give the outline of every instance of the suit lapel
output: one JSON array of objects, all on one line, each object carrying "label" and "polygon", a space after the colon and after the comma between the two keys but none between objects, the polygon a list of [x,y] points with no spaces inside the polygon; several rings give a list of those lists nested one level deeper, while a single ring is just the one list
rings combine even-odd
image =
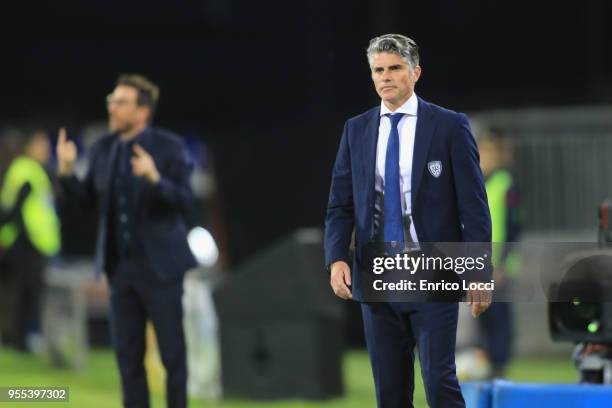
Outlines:
[{"label": "suit lapel", "polygon": [[416,198],[418,194],[426,163],[427,154],[429,150],[435,129],[436,123],[433,119],[433,113],[428,103],[418,97],[418,108],[417,121],[413,154],[412,175],[411,200],[413,210],[415,207]]},{"label": "suit lapel", "polygon": [[[138,201],[141,196],[144,184],[147,183],[143,178],[134,176],[134,187],[132,193],[133,194],[132,198],[136,208],[138,208]],[[146,152],[152,156],[151,149],[151,135],[152,131],[151,128],[147,128],[137,142]],[[156,165],[160,165],[157,162]]]},{"label": "suit lapel", "polygon": [[371,236],[373,233],[373,225],[372,221],[373,217],[373,210],[375,186],[375,169],[377,158],[377,148],[380,119],[380,107],[376,108],[368,116],[364,131],[365,131],[363,148],[362,153],[362,161],[365,173],[365,186],[367,194],[367,208],[368,214],[367,218],[370,224],[369,228]]},{"label": "suit lapel", "polygon": [[369,116],[365,125],[365,136],[363,154],[363,159],[366,181],[366,186],[368,193],[368,203],[374,199],[374,190],[375,170],[377,155],[378,132],[380,121],[380,107],[376,108]]},{"label": "suit lapel", "polygon": [[107,215],[110,202],[110,195],[113,189],[112,183],[113,183],[114,170],[116,166],[117,155],[119,148],[120,141],[118,136],[113,136],[110,147],[108,158],[108,165],[106,169],[105,181],[106,187],[106,192],[103,203],[103,214]]},{"label": "suit lapel", "polygon": [[105,265],[104,258],[106,251],[106,238],[108,221],[108,217],[110,201],[110,197],[112,193],[112,187],[115,164],[117,158],[117,154],[120,141],[118,136],[113,136],[109,148],[107,166],[105,170],[105,177],[104,181],[106,189],[102,197],[101,210],[101,214],[98,221],[98,225],[95,256],[94,260],[95,268],[95,276],[97,280],[103,271]]}]

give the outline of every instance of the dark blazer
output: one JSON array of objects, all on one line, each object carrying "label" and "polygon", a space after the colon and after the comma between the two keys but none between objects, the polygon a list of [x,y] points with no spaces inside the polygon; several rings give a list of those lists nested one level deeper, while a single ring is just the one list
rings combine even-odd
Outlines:
[{"label": "dark blazer", "polygon": [[[417,124],[414,145],[411,198],[413,223],[420,242],[491,242],[491,222],[482,173],[479,166],[479,155],[466,116],[435,105],[418,98]],[[373,240],[373,214],[375,202],[375,171],[377,143],[380,119],[380,106],[348,120],[345,124],[333,171],[325,227],[325,253],[326,265],[339,260],[349,263],[349,248],[353,227],[355,231],[355,258],[353,264],[353,276],[359,264],[362,247]],[[428,168],[429,163],[441,162],[441,173],[436,178]],[[353,297],[358,290],[358,279],[353,279]]]},{"label": "dark blazer", "polygon": [[[185,271],[195,265],[195,261],[187,243],[187,227],[181,213],[188,210],[193,198],[189,182],[192,167],[187,157],[183,142],[179,137],[167,131],[150,127],[140,136],[138,143],[152,156],[161,178],[158,184],[152,185],[136,177],[133,202],[137,209],[138,217],[135,224],[147,260],[161,281],[170,281],[182,278]],[[81,205],[90,207],[95,205],[99,216],[95,257],[95,271],[97,276],[104,270],[110,274],[118,259],[113,259],[113,251],[109,251],[109,239],[108,232],[110,198],[112,172],[120,141],[118,135],[112,134],[104,137],[91,147],[89,165],[85,178],[81,181],[75,176],[60,178],[60,183],[65,194],[79,201]]]}]

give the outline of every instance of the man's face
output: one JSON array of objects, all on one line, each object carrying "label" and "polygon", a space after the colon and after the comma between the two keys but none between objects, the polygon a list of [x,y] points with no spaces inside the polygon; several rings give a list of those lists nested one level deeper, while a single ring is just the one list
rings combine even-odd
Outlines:
[{"label": "man's face", "polygon": [[26,152],[29,156],[43,165],[47,164],[50,158],[51,154],[51,148],[50,144],[49,139],[46,133],[42,131],[38,131],[32,138],[26,148]]},{"label": "man's face", "polygon": [[378,94],[388,108],[393,110],[398,108],[409,99],[414,91],[414,87],[421,73],[421,69],[418,65],[413,69],[396,54],[390,53],[379,53],[373,55],[371,70],[372,79]]},{"label": "man's face", "polygon": [[111,132],[118,132],[123,133],[128,132],[135,127],[143,125],[147,120],[149,112],[148,107],[138,106],[137,102],[138,92],[136,88],[124,85],[119,85],[114,90],[107,98],[107,108],[109,116],[109,128]]}]

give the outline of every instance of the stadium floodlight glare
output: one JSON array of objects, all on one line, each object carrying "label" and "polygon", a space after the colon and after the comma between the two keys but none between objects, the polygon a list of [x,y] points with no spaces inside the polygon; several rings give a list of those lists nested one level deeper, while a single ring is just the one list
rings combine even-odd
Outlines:
[{"label": "stadium floodlight glare", "polygon": [[197,261],[201,266],[208,267],[214,266],[218,259],[219,253],[216,243],[209,231],[202,227],[194,227],[188,234],[187,240],[191,251]]}]

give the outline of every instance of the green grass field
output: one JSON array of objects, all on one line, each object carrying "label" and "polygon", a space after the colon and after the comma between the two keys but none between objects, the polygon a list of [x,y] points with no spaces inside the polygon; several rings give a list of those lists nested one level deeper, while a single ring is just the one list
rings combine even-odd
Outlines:
[{"label": "green grass field", "polygon": [[[41,387],[46,386],[70,386],[70,403],[0,403],[0,408],[7,406],[45,408],[57,408],[64,406],[90,408],[121,408],[118,373],[113,355],[110,350],[95,350],[91,352],[87,370],[76,372],[52,368],[40,358],[0,348],[0,387],[15,386]],[[286,408],[310,407],[345,408],[371,408],[376,406],[368,357],[365,352],[353,351],[345,354],[344,367],[346,393],[344,397],[324,402],[318,401],[314,402],[298,400],[255,402],[240,400],[231,400],[220,402],[206,402],[195,400],[190,401],[190,407],[227,408],[261,408],[265,407]],[[509,379],[514,381],[567,383],[576,382],[577,377],[568,355],[568,358],[517,359],[509,369]],[[426,407],[422,381],[418,380],[415,392],[415,407]],[[154,408],[165,408],[163,396],[154,394],[152,400]]]}]

